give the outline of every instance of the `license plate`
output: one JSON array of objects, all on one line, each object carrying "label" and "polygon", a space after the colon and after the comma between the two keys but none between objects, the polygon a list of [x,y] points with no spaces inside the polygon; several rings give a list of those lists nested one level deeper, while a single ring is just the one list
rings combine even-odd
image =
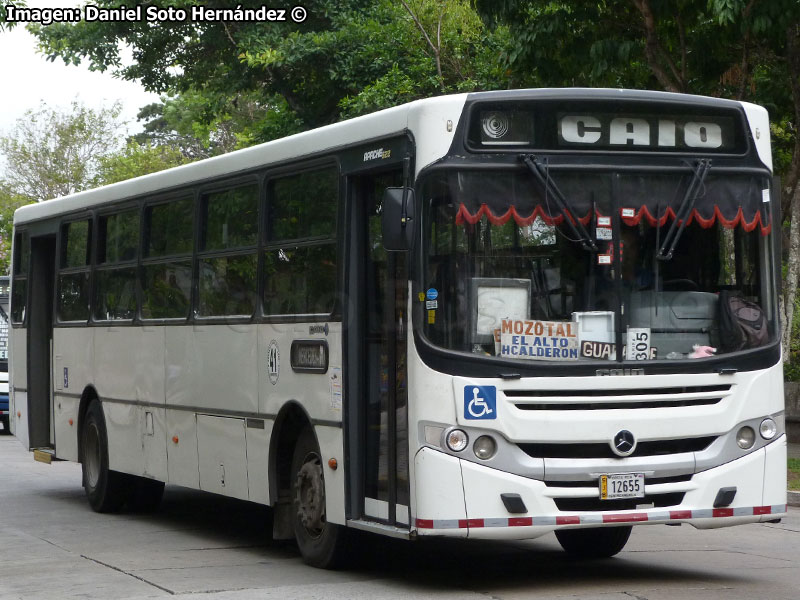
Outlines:
[{"label": "license plate", "polygon": [[601,475],[599,480],[600,496],[600,500],[608,500],[624,498],[643,498],[645,494],[645,482],[644,473],[628,473],[624,474],[617,474]]}]

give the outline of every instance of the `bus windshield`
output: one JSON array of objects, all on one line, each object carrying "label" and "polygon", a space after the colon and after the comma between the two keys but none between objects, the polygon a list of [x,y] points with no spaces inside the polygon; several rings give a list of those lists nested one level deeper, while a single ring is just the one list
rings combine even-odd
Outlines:
[{"label": "bus windshield", "polygon": [[446,349],[517,360],[552,361],[697,360],[766,345],[775,335],[774,292],[771,288],[771,245],[769,187],[766,177],[717,171],[705,160],[670,170],[588,171],[557,169],[529,161],[528,168],[508,170],[458,169],[434,171],[423,183],[424,221],[424,332],[430,341]]}]

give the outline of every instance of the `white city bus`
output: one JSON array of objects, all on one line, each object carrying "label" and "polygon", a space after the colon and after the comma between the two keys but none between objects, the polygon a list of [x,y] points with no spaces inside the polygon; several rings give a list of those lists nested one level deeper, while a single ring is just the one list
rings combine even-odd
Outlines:
[{"label": "white city bus", "polygon": [[747,103],[645,91],[556,89],[465,94],[423,100],[200,162],[17,210],[15,218],[11,319],[12,430],[40,458],[80,461],[89,502],[98,511],[157,506],[166,482],[272,506],[275,538],[295,537],[307,563],[329,567],[342,559],[343,542],[353,528],[411,539],[423,536],[524,539],[554,532],[568,553],[606,557],[621,551],[634,524],[683,524],[709,528],[779,519],[786,511],[786,449],[777,299],[779,205],[772,179],[767,111]]}]

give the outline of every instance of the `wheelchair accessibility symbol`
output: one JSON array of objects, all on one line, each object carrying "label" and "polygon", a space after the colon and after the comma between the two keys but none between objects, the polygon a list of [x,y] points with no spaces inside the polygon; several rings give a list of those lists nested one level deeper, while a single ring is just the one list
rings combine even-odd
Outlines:
[{"label": "wheelchair accessibility symbol", "polygon": [[492,386],[479,386],[469,385],[464,387],[464,419],[481,420],[496,419],[496,387]]}]

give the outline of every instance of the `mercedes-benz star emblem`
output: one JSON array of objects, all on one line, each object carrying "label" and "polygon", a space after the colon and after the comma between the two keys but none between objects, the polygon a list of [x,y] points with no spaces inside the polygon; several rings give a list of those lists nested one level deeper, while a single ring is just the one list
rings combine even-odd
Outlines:
[{"label": "mercedes-benz star emblem", "polygon": [[622,430],[615,435],[610,445],[613,452],[620,457],[626,457],[631,455],[634,451],[636,447],[636,441],[634,436],[629,430]]}]

